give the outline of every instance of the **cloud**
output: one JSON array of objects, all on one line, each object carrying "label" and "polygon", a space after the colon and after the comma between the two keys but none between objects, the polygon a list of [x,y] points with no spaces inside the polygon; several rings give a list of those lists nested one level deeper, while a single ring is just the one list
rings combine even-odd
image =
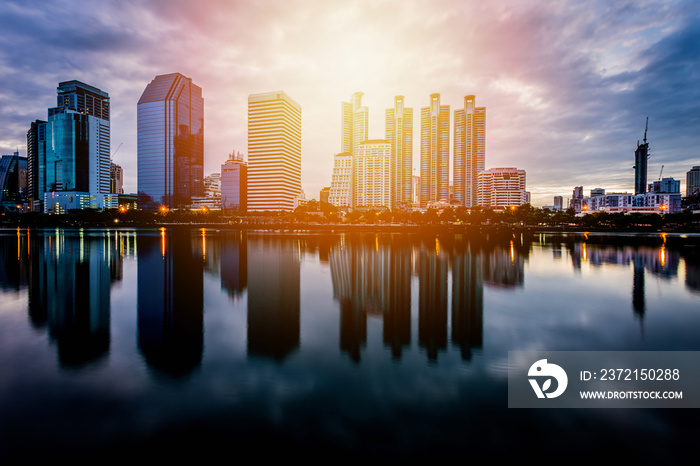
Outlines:
[{"label": "cloud", "polygon": [[112,146],[124,144],[115,158],[125,169],[126,191],[136,191],[136,103],[146,85],[157,75],[179,71],[203,88],[205,103],[205,172],[216,172],[233,148],[247,153],[247,95],[282,88],[302,105],[302,184],[310,198],[330,182],[333,155],[340,147],[340,102],[363,90],[370,113],[370,137],[384,137],[384,109],[392,106],[394,95],[404,94],[407,106],[414,108],[414,162],[419,170],[420,107],[427,106],[429,93],[440,92],[443,103],[459,109],[465,95],[476,94],[477,105],[487,107],[487,167],[512,166],[526,169],[535,204],[550,204],[553,195],[571,195],[560,187],[580,185],[630,190],[633,185],[632,159],[636,141],[642,137],[645,118],[649,115],[650,173],[665,163],[664,173],[682,180],[691,160],[698,160],[698,51],[700,47],[700,6],[690,1],[609,2],[605,1],[529,2],[394,1],[364,2],[267,1],[212,1],[202,5],[187,1],[74,2],[3,2],[0,6],[0,75],[3,85],[0,91],[0,150],[5,153],[23,146],[30,121],[46,117],[46,109],[54,104],[57,82],[76,78],[109,92],[112,104]]}]

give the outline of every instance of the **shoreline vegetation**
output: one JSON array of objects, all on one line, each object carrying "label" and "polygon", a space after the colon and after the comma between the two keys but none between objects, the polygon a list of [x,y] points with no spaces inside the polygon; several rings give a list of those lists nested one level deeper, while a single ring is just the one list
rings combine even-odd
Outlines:
[{"label": "shoreline vegetation", "polygon": [[700,215],[689,210],[679,213],[661,215],[655,214],[614,214],[599,212],[577,217],[572,210],[556,212],[544,211],[525,205],[501,212],[477,209],[470,212],[463,208],[417,212],[387,211],[352,211],[342,216],[336,211],[309,211],[301,207],[293,212],[272,212],[226,213],[219,211],[171,211],[158,213],[136,210],[75,211],[64,214],[53,215],[40,213],[8,213],[0,216],[0,228],[152,228],[169,227],[284,231],[333,232],[384,232],[411,233],[450,232],[478,236],[486,234],[555,233],[628,233],[668,239],[662,233],[692,234],[684,236],[685,241],[699,235],[694,241],[700,241]]}]

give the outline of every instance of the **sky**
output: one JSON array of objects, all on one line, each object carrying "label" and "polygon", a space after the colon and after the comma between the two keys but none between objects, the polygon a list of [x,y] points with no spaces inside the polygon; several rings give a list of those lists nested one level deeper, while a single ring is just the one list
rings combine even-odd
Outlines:
[{"label": "sky", "polygon": [[466,95],[476,95],[476,105],[486,107],[486,168],[516,167],[527,171],[527,186],[535,206],[551,205],[556,194],[570,199],[574,187],[605,188],[607,192],[634,192],[634,150],[643,138],[647,116],[650,151],[648,181],[657,180],[663,164],[663,176],[679,179],[684,193],[686,172],[700,163],[700,1],[548,1],[528,0],[334,1],[296,0],[206,1],[165,0],[81,1],[0,1],[0,154],[26,153],[26,133],[32,120],[47,118],[47,109],[56,105],[56,87],[61,81],[79,80],[107,92],[110,96],[112,160],[124,168],[124,192],[137,192],[137,103],[146,86],[155,76],[179,71],[203,89],[204,106],[205,174],[217,172],[233,150],[247,154],[247,97],[252,94],[283,89],[302,106],[302,186],[307,198],[318,198],[321,187],[330,185],[334,155],[341,150],[341,104],[357,91],[364,92],[363,104],[369,108],[369,138],[384,138],[384,113],[398,95],[405,95],[405,105],[414,109],[414,173],[420,175],[420,109],[429,105],[429,95],[440,92],[442,105],[450,105],[451,124]]}]

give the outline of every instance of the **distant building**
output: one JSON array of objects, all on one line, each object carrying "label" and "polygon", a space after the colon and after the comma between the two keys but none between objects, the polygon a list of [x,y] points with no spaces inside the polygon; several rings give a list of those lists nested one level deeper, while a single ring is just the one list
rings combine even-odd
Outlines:
[{"label": "distant building", "polygon": [[421,186],[420,207],[424,208],[437,201],[449,202],[449,160],[450,110],[449,105],[440,105],[440,94],[435,93],[430,95],[430,106],[421,108],[421,152],[420,166]]},{"label": "distant building", "polygon": [[320,203],[328,203],[329,199],[330,191],[331,187],[323,187],[320,191],[319,195],[319,199]]},{"label": "distant building", "polygon": [[686,173],[686,197],[696,196],[700,195],[700,166],[693,166],[691,170]]},{"label": "distant building", "polygon": [[594,188],[596,189],[591,189],[590,193],[590,197],[601,196],[605,194],[605,189],[601,188]]},{"label": "distant building", "polygon": [[169,208],[183,208],[190,205],[192,196],[203,196],[204,122],[204,101],[201,88],[193,83],[191,79],[179,73],[173,73],[157,76],[147,85],[137,105],[137,127],[138,191],[140,208],[148,210],[157,210],[162,206]]},{"label": "distant building", "polygon": [[578,186],[574,188],[572,197],[569,207],[573,208],[576,212],[580,212],[582,208],[583,194],[583,186]]},{"label": "distant building", "polygon": [[221,208],[225,211],[236,211],[245,212],[247,208],[247,164],[244,160],[243,155],[239,153],[232,153],[227,161],[221,167],[221,184],[220,188],[221,198]]},{"label": "distant building", "polygon": [[672,177],[668,177],[661,180],[655,181],[648,185],[648,192],[657,194],[662,193],[680,193],[680,180],[676,180]]},{"label": "distant building", "polygon": [[526,190],[526,171],[515,168],[493,168],[479,173],[478,180],[479,191],[478,202],[480,206],[495,209],[504,209],[514,206],[518,206],[529,202],[529,194]]},{"label": "distant building", "polygon": [[368,140],[360,144],[353,159],[354,197],[354,208],[392,208],[391,197],[391,163],[392,147],[390,142],[386,140]]},{"label": "distant building", "polygon": [[298,196],[301,190],[301,106],[283,91],[248,95],[248,162],[247,185],[247,210],[252,211],[273,211],[278,210],[291,211],[295,209]]},{"label": "distant building", "polygon": [[[635,151],[635,195],[643,194],[646,193],[647,183],[647,167],[649,155],[649,143],[647,143],[647,133],[646,128],[642,145],[638,144],[637,148]],[[648,124],[648,117],[647,119],[647,126]]]},{"label": "distant building", "polygon": [[112,162],[110,166],[110,193],[117,194],[124,194],[123,187],[123,170],[121,166],[116,164]]},{"label": "distant building", "polygon": [[554,206],[555,210],[563,210],[563,197],[561,196],[554,196]]}]

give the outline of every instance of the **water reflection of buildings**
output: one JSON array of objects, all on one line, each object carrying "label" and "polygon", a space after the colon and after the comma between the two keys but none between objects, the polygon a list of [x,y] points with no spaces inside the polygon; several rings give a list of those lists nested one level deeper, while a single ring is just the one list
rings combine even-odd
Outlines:
[{"label": "water reflection of buildings", "polygon": [[283,359],[299,346],[300,337],[300,252],[297,238],[285,236],[252,235],[247,236],[248,280],[248,355],[271,357],[279,361]]},{"label": "water reflection of buildings", "polygon": [[452,290],[452,308],[451,321],[452,331],[451,335],[453,345],[459,346],[463,360],[471,359],[472,348],[481,348],[483,344],[483,286],[482,269],[480,265],[484,255],[471,252],[466,245],[451,250]]},{"label": "water reflection of buildings", "polygon": [[226,290],[231,297],[236,298],[240,296],[245,290],[247,286],[248,265],[247,256],[247,233],[240,231],[235,231],[231,232],[226,232],[222,235],[220,243],[220,274],[221,288]]},{"label": "water reflection of buildings", "polygon": [[420,346],[425,349],[430,360],[437,360],[438,351],[447,349],[447,279],[448,261],[447,254],[440,250],[440,242],[438,238],[426,240],[422,243],[418,258],[419,292],[418,341]]},{"label": "water reflection of buildings", "polygon": [[334,298],[340,303],[340,348],[349,355],[352,360],[358,362],[360,358],[360,350],[366,341],[366,325],[368,315],[374,315],[383,317],[383,343],[390,347],[394,358],[400,358],[404,346],[410,345],[410,296],[411,262],[410,248],[389,237],[380,238],[374,234],[353,238],[343,236],[331,247],[328,256],[331,270]]},{"label": "water reflection of buildings", "polygon": [[149,366],[161,372],[174,376],[184,376],[200,364],[203,346],[203,269],[206,256],[202,247],[202,238],[187,231],[174,231],[169,233],[162,229],[159,236],[139,236],[138,249],[138,346]]},{"label": "water reflection of buildings", "polygon": [[[645,277],[647,272],[664,280],[669,280],[677,276],[681,255],[679,251],[668,249],[664,243],[659,248],[647,247],[611,246],[605,245],[588,244],[584,242],[567,244],[567,246],[574,270],[580,270],[584,261],[595,268],[607,265],[632,266],[632,308],[636,317],[643,321],[646,311],[645,288]],[[692,262],[686,261],[686,273]]]},{"label": "water reflection of buildings", "polygon": [[512,240],[507,249],[498,247],[485,254],[484,261],[482,266],[484,283],[490,286],[502,288],[512,288],[522,286],[524,281],[524,271],[525,257],[517,250]]},{"label": "water reflection of buildings", "polygon": [[[49,336],[57,344],[59,364],[70,367],[81,366],[100,359],[108,353],[110,342],[110,306],[111,284],[121,279],[125,244],[128,249],[134,238],[118,232],[106,231],[94,232],[57,230],[51,233],[21,232],[17,229],[16,265],[28,290],[28,314],[33,325],[38,328],[48,326]],[[3,254],[8,252],[8,243],[4,241]]]}]

